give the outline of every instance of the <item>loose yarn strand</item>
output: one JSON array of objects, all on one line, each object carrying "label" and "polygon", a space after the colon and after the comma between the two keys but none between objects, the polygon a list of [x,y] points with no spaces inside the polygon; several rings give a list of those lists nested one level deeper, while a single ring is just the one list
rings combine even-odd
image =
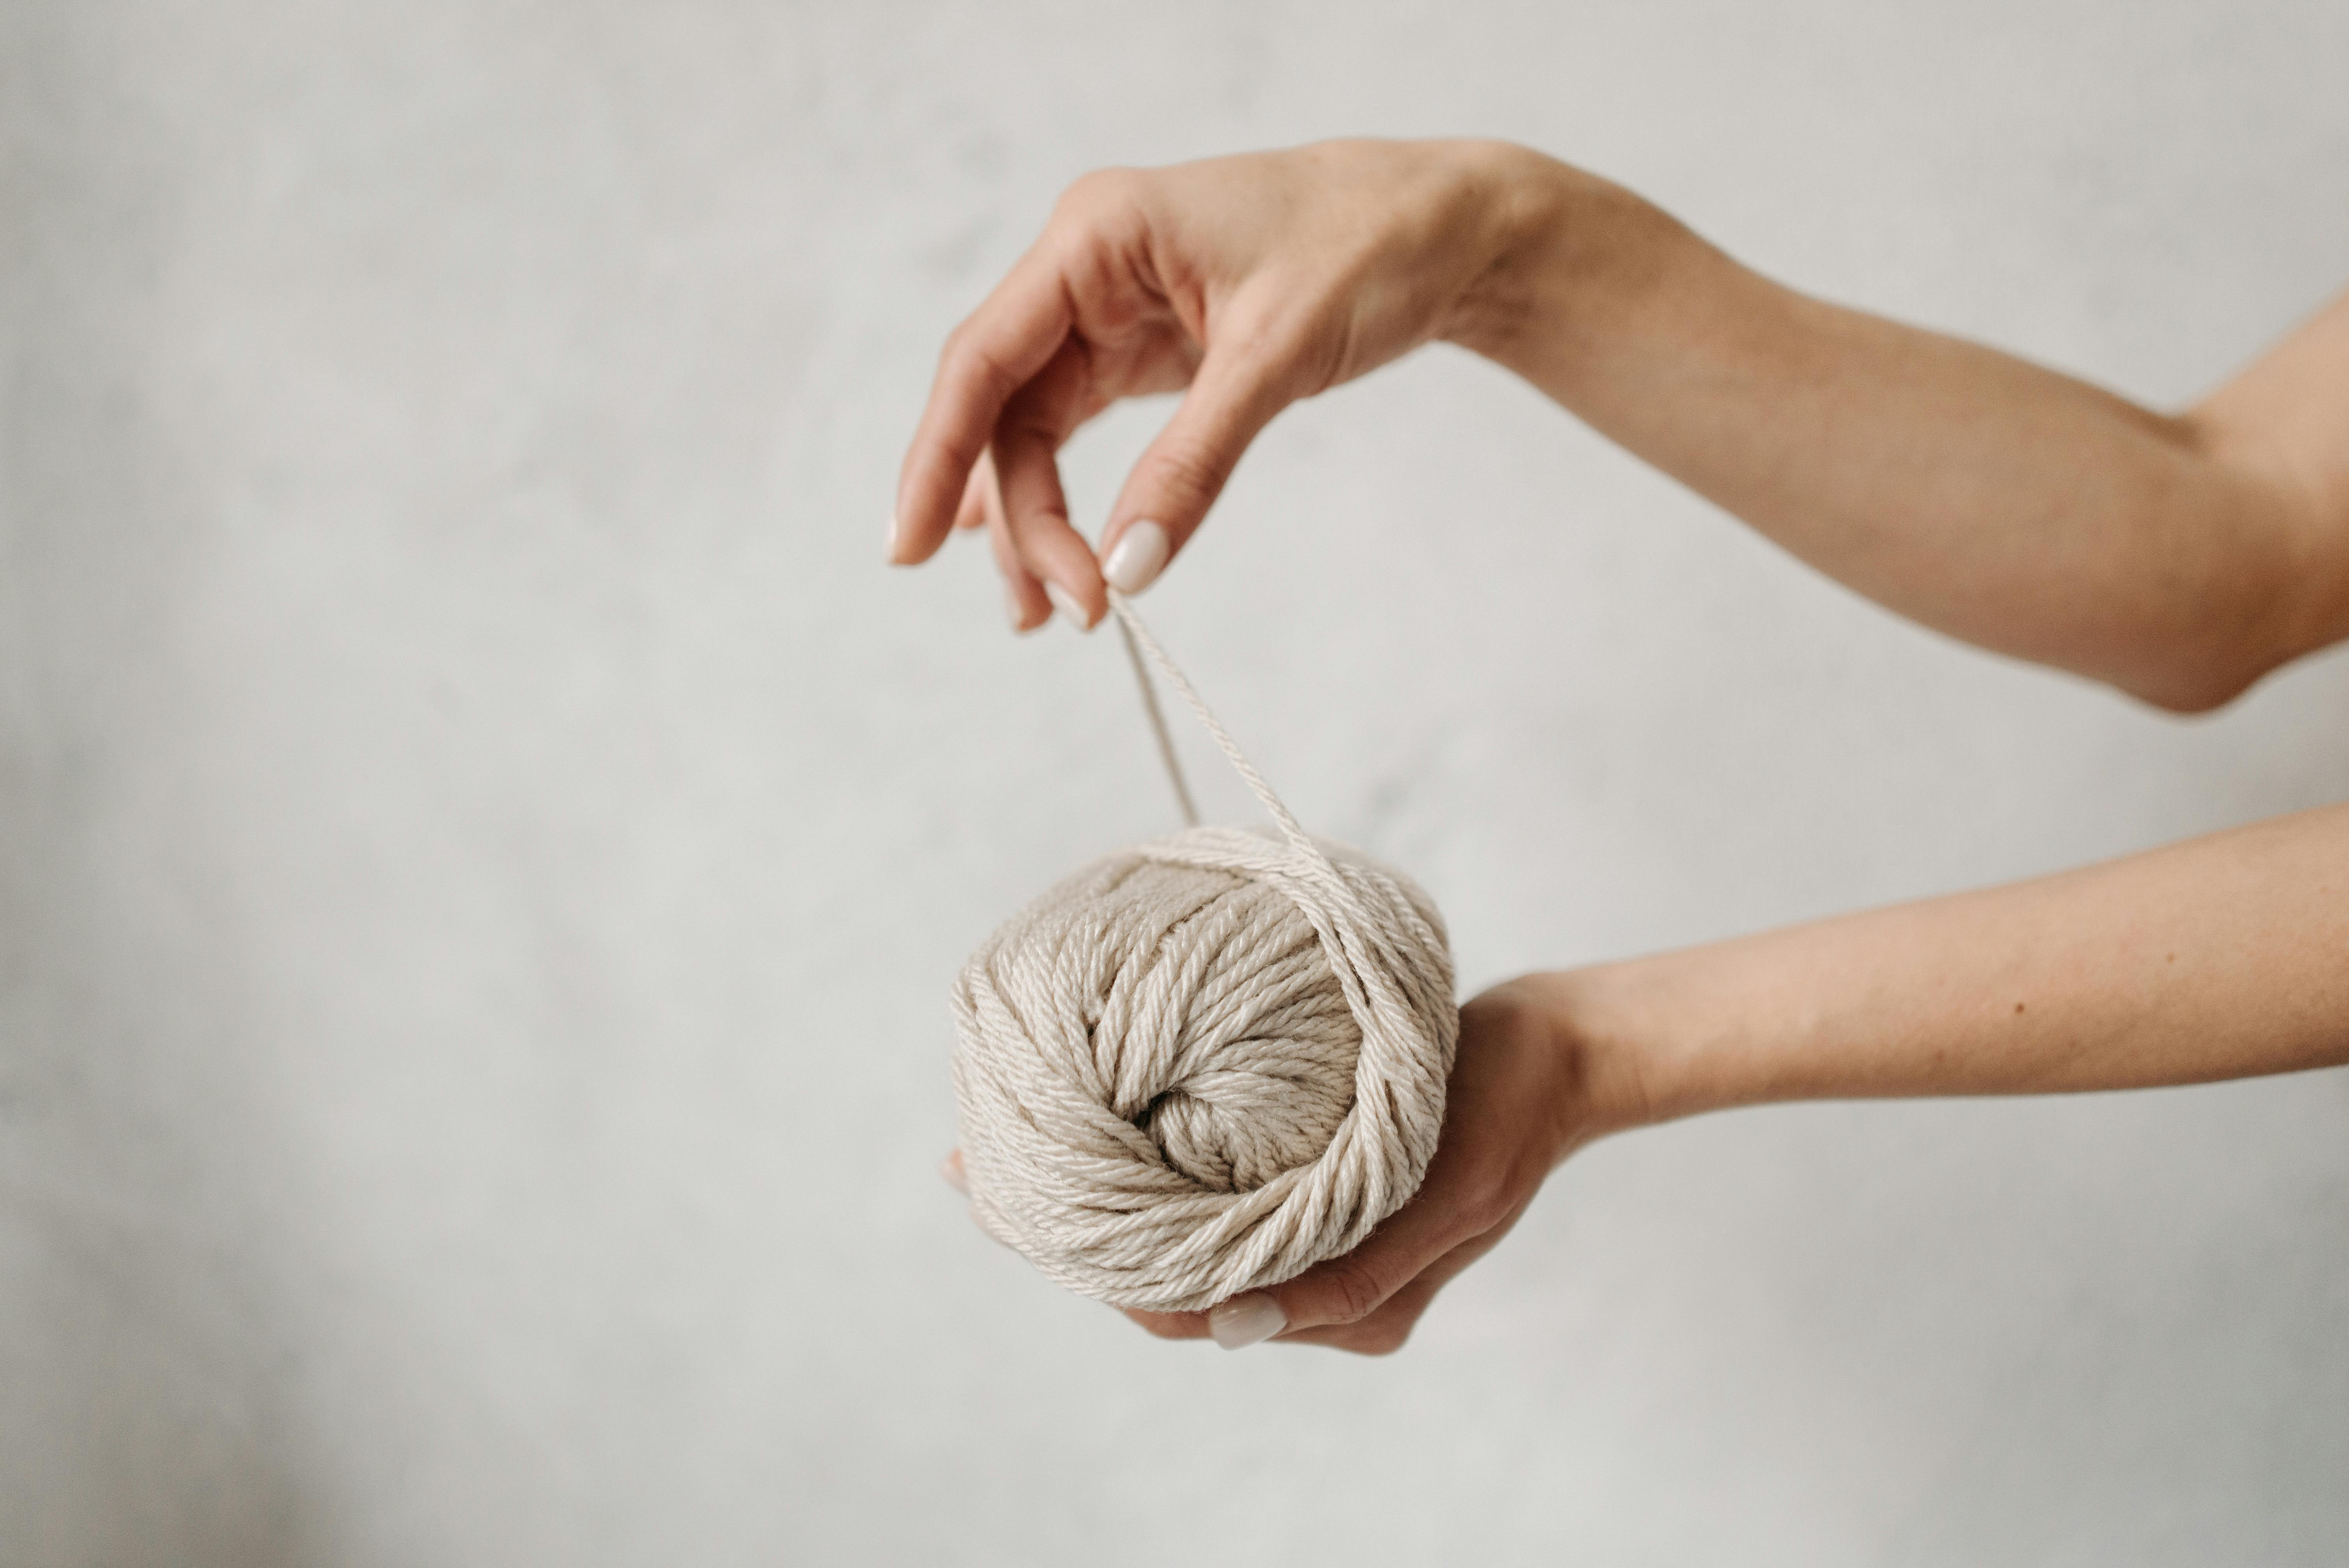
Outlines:
[{"label": "loose yarn strand", "polygon": [[[1315,862],[1328,864],[1322,851],[1253,766],[1135,612],[1126,596],[1112,590],[1109,596],[1131,655],[1138,643],[1150,661],[1189,706],[1260,803],[1264,806],[1292,847]],[[1133,662],[1147,712],[1189,826],[1197,826],[1198,819],[1178,764],[1152,684],[1140,659]]]},{"label": "loose yarn strand", "polygon": [[1112,604],[1120,613],[1118,630],[1139,688],[1144,709],[1186,828],[1200,826],[1200,819],[1133,630],[1133,613],[1123,603],[1123,596],[1112,593]]}]

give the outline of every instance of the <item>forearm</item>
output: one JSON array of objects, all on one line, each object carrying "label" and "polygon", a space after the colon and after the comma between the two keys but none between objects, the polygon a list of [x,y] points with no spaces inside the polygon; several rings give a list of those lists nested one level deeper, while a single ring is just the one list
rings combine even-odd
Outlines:
[{"label": "forearm", "polygon": [[2164,418],[2099,389],[1987,348],[1816,301],[1755,275],[1629,191],[1528,154],[1508,195],[1518,236],[1450,335],[1517,371],[1597,429],[1746,521],[1792,552],[1895,611],[1983,646],[2086,674],[2166,706],[2195,709],[2220,702],[2280,662],[2343,634],[2344,598],[2330,573],[2310,572],[2312,516],[2303,494],[2190,419]]},{"label": "forearm", "polygon": [[1543,979],[1562,1020],[1595,1052],[1592,1063],[1624,1125],[1739,1105],[1807,1099],[2030,1093],[2145,1088],[2349,1063],[2349,806],[2282,819],[2045,879],[1910,904]]}]

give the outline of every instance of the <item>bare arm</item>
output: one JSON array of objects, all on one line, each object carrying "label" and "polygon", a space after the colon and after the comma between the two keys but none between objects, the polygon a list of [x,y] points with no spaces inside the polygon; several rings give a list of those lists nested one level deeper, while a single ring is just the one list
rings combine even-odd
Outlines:
[{"label": "bare arm", "polygon": [[2041,1093],[2154,1087],[2349,1064],[2349,808],[2334,806],[2078,871],[1583,970],[1521,976],[1466,1005],[1443,1141],[1420,1192],[1353,1253],[1208,1315],[1132,1315],[1159,1335],[1246,1343],[1264,1334],[1375,1354],[1398,1348],[1440,1288],[1504,1237],[1557,1162],[1597,1137],[1708,1111],[1798,1099]]},{"label": "bare arm", "polygon": [[1658,1120],[1729,1106],[1804,1099],[2037,1093],[2180,1084],[2349,1063],[2349,807],[2332,806],[2055,876],[1867,913],[1537,982],[1619,1074],[1615,1098],[1624,1121]]},{"label": "bare arm", "polygon": [[[1080,625],[1102,614],[1104,579],[1138,593],[1196,530],[1251,438],[1284,406],[1444,337],[1514,368],[1602,432],[1723,506],[1795,554],[1894,610],[1982,645],[2079,672],[2178,710],[2217,706],[2287,660],[2349,635],[2349,294],[2339,299],[2190,411],[2170,417],[1996,351],[1811,300],[1749,272],[1631,193],[1537,155],[1492,144],[1347,143],[1099,179],[1074,191],[1035,250],[950,342],[900,486],[890,559],[926,560],[956,524],[990,530],[1022,630],[1046,618],[1046,584]],[[2349,1063],[2349,808],[2338,806],[2046,879],[1496,987],[1465,1006],[1443,1144],[1419,1193],[1352,1253],[1206,1315],[1137,1315],[1156,1334],[1247,1344],[1269,1334],[1370,1352],[1396,1348],[1439,1288],[1503,1237],[1556,1162],[1597,1135],[1713,1109],[1806,1098],[2017,1093],[2173,1084]],[[1181,388],[1182,407],[1126,482],[1095,553],[1070,524],[1052,456],[1070,433],[1117,397]]]},{"label": "bare arm", "polygon": [[1987,647],[2080,672],[2175,709],[2215,707],[2284,661],[2349,634],[2349,295],[2344,295],[2189,413],[2170,418],[1997,351],[1814,300],[1752,273],[1636,196],[1561,165],[1520,185],[1519,240],[1473,293],[1452,335],[1522,374],[1603,433],[1716,501],[1805,560],[1900,614]]},{"label": "bare arm", "polygon": [[[2079,672],[2178,710],[2215,707],[2287,660],[2349,634],[2349,296],[2343,297],[2188,414],[2168,416],[1994,350],[1811,299],[1753,273],[1631,192],[1529,150],[1492,142],[1350,142],[1089,177],[1072,187],[1032,250],[950,339],[901,475],[889,559],[925,561],[956,525],[989,531],[1020,631],[1061,612],[1085,627],[1105,613],[1104,583],[1139,593],[1195,533],[1253,438],[1284,407],[1442,338],[1513,367],[1602,433],[1708,496],[1798,556],[1895,611],[1983,646]],[[1116,399],[1176,390],[1182,404],[1130,475],[1093,549],[1071,524],[1056,469],[1057,448]]]}]

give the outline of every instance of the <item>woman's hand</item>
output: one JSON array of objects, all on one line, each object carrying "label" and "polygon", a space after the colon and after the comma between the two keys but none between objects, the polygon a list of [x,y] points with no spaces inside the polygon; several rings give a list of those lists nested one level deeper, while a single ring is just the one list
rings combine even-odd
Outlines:
[{"label": "woman's hand", "polygon": [[1417,1192],[1356,1249],[1280,1284],[1224,1303],[1209,1312],[1171,1315],[1129,1310],[1126,1315],[1154,1335],[1169,1338],[1214,1337],[1226,1348],[1241,1348],[1268,1337],[1377,1356],[1401,1348],[1439,1290],[1506,1236],[1552,1170],[1573,1151],[1603,1134],[1633,1126],[1641,1119],[1637,1074],[1575,1026],[1573,974],[1531,975],[1494,987],[1464,1004],[1439,1148]]},{"label": "woman's hand", "polygon": [[[988,527],[1021,631],[1061,610],[1084,627],[1105,614],[1104,581],[1128,593],[1146,586],[1195,531],[1252,438],[1283,407],[1441,336],[1494,358],[1608,437],[1887,608],[1984,647],[2082,673],[2168,708],[2200,711],[2226,701],[2282,663],[2349,636],[2349,301],[2347,294],[2183,417],[2169,417],[2002,353],[1806,298],[1744,268],[1631,192],[1528,150],[1494,142],[1347,142],[1083,179],[1071,188],[1035,246],[949,341],[900,482],[889,558],[910,565],[932,555],[953,526]],[[1102,532],[1102,563],[1069,522],[1054,453],[1080,425],[1120,397],[1181,390],[1184,402],[1131,474]]]},{"label": "woman's hand", "polygon": [[1398,1348],[1438,1289],[1506,1235],[1555,1164],[1599,1135],[1732,1108],[1805,1099],[2069,1092],[2154,1087],[2349,1065],[2349,804],[2298,814],[2064,873],[1572,971],[1521,976],[1467,1003],[1439,1148],[1418,1192],[1350,1253],[1203,1314],[1128,1314],[1163,1337],[1214,1337],[1232,1348],[1271,1336],[1376,1354]]},{"label": "woman's hand", "polygon": [[[1533,975],[1494,987],[1464,1005],[1440,1146],[1417,1192],[1356,1249],[1278,1285],[1236,1298],[1206,1313],[1163,1314],[1128,1309],[1127,1315],[1157,1336],[1180,1339],[1214,1337],[1227,1348],[1241,1348],[1268,1337],[1382,1356],[1402,1346],[1438,1290],[1506,1236],[1549,1173],[1567,1155],[1602,1134],[1636,1125],[1644,1115],[1637,1072],[1576,1024],[1577,975]],[[958,1150],[944,1167],[949,1181],[963,1185]]]},{"label": "woman's hand", "polygon": [[[1109,170],[1085,176],[1065,193],[1040,238],[982,305],[950,335],[902,476],[890,532],[889,559],[903,565],[926,561],[954,528],[987,528],[1008,585],[1015,630],[1030,630],[1060,608],[1083,628],[1106,614],[1104,581],[1128,593],[1145,588],[1197,528],[1251,440],[1287,405],[1361,375],[1454,328],[1472,314],[1471,293],[1506,256],[1516,222],[1550,160],[1498,143],[1344,141],[1147,170]],[[1182,405],[1132,471],[1102,532],[1100,560],[1071,524],[1055,453],[1081,425],[1121,398],[1184,390]]]}]

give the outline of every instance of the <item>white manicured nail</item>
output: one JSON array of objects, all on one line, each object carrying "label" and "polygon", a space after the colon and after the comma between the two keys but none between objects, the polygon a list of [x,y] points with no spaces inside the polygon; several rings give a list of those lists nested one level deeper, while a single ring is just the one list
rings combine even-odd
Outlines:
[{"label": "white manicured nail", "polygon": [[968,1197],[969,1190],[961,1152],[958,1149],[949,1152],[941,1162],[940,1172],[948,1184]]},{"label": "white manicured nail", "polygon": [[1284,1312],[1272,1297],[1263,1293],[1252,1293],[1230,1299],[1211,1309],[1208,1315],[1209,1330],[1216,1342],[1226,1350],[1237,1350],[1251,1346],[1282,1331],[1288,1326]]},{"label": "white manicured nail", "polygon": [[1144,520],[1134,522],[1122,533],[1104,565],[1104,574],[1111,585],[1125,594],[1139,594],[1154,582],[1165,564],[1169,552],[1169,539],[1164,528],[1154,521]]},{"label": "white manicured nail", "polygon": [[1006,603],[1012,629],[1017,633],[1024,631],[1025,608],[1019,593],[1007,583],[1005,588]]},{"label": "white manicured nail", "polygon": [[1058,583],[1047,580],[1044,584],[1047,594],[1060,614],[1081,631],[1090,630],[1090,624],[1081,605]]},{"label": "white manicured nail", "polygon": [[886,556],[893,561],[896,554],[900,529],[897,516],[893,510],[889,518],[886,542]]}]

